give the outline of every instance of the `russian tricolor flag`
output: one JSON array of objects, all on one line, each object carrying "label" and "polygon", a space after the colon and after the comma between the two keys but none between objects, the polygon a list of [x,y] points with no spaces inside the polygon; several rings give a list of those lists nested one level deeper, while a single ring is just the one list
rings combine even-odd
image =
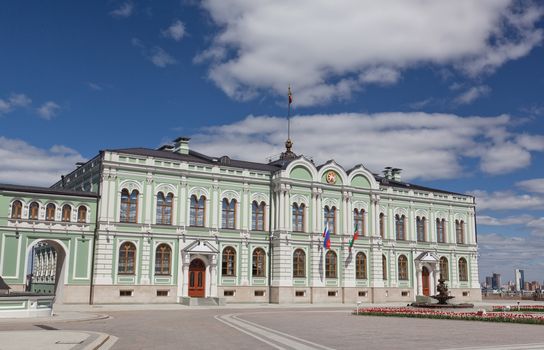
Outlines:
[{"label": "russian tricolor flag", "polygon": [[330,232],[328,228],[328,224],[327,224],[323,233],[324,241],[323,240],[323,245],[325,249],[330,249],[331,242],[330,239]]}]

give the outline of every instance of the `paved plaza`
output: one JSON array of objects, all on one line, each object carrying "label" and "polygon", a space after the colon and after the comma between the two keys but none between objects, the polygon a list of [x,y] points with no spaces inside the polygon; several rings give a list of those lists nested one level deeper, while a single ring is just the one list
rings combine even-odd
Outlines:
[{"label": "paved plaza", "polygon": [[30,340],[49,341],[48,346],[35,348],[60,349],[273,349],[500,349],[544,349],[544,327],[536,325],[383,317],[353,316],[349,307],[285,307],[265,306],[261,307],[235,306],[220,308],[193,308],[163,305],[154,309],[133,309],[129,306],[107,307],[96,315],[85,312],[79,314],[79,320],[74,311],[59,313],[60,317],[53,320],[49,319],[6,321],[0,321],[0,349],[28,349]]}]

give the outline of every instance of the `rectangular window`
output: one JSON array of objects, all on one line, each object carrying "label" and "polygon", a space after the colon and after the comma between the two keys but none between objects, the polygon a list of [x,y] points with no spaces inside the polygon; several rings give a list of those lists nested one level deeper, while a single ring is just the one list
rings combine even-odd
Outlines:
[{"label": "rectangular window", "polygon": [[359,297],[366,297],[367,295],[367,291],[359,291],[358,294]]},{"label": "rectangular window", "polygon": [[298,297],[304,297],[305,295],[305,291],[299,290],[297,291],[295,291],[295,296]]},{"label": "rectangular window", "polygon": [[258,297],[262,297],[265,296],[265,291],[263,290],[258,290],[254,291],[254,296]]},{"label": "rectangular window", "polygon": [[337,291],[328,291],[328,296],[331,297],[336,297],[337,295]]},{"label": "rectangular window", "polygon": [[466,297],[470,295],[471,294],[467,291],[463,291],[462,294],[465,298]]},{"label": "rectangular window", "polygon": [[169,294],[169,290],[157,290],[156,293],[157,296],[160,297],[167,297]]},{"label": "rectangular window", "polygon": [[231,297],[235,295],[235,291],[233,290],[224,290],[224,296],[229,296]]},{"label": "rectangular window", "polygon": [[409,291],[402,291],[401,294],[401,296],[406,297],[410,295]]},{"label": "rectangular window", "polygon": [[119,292],[119,296],[122,297],[132,297],[133,295],[133,290],[120,290]]}]

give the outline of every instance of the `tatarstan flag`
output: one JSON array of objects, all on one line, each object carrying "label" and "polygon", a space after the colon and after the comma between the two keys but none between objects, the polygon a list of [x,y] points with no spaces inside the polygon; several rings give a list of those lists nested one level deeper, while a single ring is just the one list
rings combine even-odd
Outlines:
[{"label": "tatarstan flag", "polygon": [[353,236],[349,243],[349,249],[351,252],[351,249],[356,239],[357,240],[359,236],[358,227],[358,226],[356,223]]}]

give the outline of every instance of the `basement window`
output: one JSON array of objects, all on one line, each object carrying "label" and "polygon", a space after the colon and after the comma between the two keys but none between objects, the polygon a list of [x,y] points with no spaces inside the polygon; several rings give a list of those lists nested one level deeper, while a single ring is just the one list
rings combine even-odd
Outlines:
[{"label": "basement window", "polygon": [[233,290],[224,290],[224,296],[231,296],[231,297],[235,295],[235,291]]},{"label": "basement window", "polygon": [[337,291],[328,291],[328,296],[331,297],[336,297],[338,293]]},{"label": "basement window", "polygon": [[169,296],[169,290],[157,290],[156,292],[156,296],[161,297],[165,297]]},{"label": "basement window", "polygon": [[295,291],[295,296],[298,297],[304,297],[306,293],[305,292],[304,290],[299,290]]},{"label": "basement window", "polygon": [[359,297],[366,297],[367,295],[367,291],[359,291],[358,294]]},{"label": "basement window", "polygon": [[120,290],[119,292],[119,296],[122,297],[132,297],[133,295],[133,290]]},{"label": "basement window", "polygon": [[463,291],[462,294],[465,298],[466,297],[470,295],[469,291]]},{"label": "basement window", "polygon": [[401,296],[406,297],[410,295],[409,291],[402,291],[401,294]]},{"label": "basement window", "polygon": [[264,297],[265,295],[265,291],[263,290],[258,290],[254,291],[254,296],[259,297]]}]

